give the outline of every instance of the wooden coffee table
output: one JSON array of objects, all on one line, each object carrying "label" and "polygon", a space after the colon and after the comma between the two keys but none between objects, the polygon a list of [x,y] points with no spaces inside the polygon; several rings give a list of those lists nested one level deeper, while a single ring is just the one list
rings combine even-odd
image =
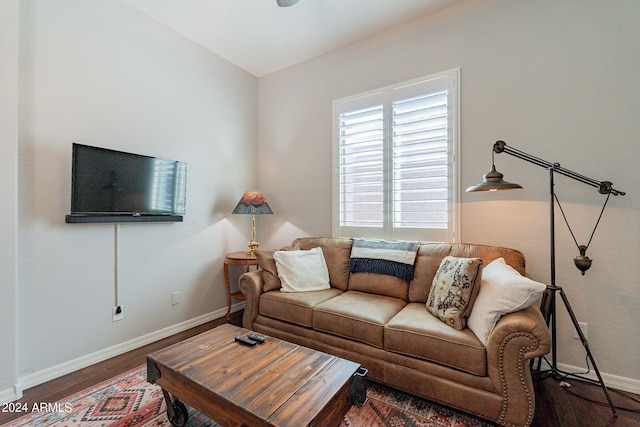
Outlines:
[{"label": "wooden coffee table", "polygon": [[251,347],[234,341],[236,336],[249,334],[249,330],[226,324],[148,355],[147,360],[147,380],[160,386],[167,402],[167,412],[172,425],[183,426],[189,416],[181,400],[223,426],[338,426],[352,403],[347,397],[354,382],[354,373],[361,381],[366,372],[359,364],[282,340],[266,336],[266,341]]}]

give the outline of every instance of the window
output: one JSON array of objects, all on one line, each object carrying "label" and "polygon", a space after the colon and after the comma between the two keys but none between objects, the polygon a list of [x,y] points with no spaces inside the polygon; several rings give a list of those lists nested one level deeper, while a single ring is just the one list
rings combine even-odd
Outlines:
[{"label": "window", "polygon": [[456,160],[458,125],[459,69],[335,101],[334,106],[334,235],[340,236],[441,241],[454,241],[457,199],[457,164]]}]

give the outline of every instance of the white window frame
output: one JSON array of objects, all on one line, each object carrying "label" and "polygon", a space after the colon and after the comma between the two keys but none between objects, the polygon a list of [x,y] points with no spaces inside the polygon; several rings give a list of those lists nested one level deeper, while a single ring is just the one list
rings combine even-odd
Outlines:
[{"label": "white window frame", "polygon": [[[396,239],[451,242],[459,241],[459,179],[460,175],[459,160],[459,128],[460,124],[459,113],[460,98],[459,69],[451,69],[443,72],[340,99],[333,100],[333,184],[332,233],[334,237],[362,237],[384,239]],[[423,84],[446,78],[448,100],[447,125],[448,129],[447,140],[448,164],[448,225],[447,229],[427,228],[394,228],[391,219],[390,202],[385,203],[384,214],[385,218],[383,227],[348,227],[340,225],[340,179],[339,172],[340,138],[339,129],[340,123],[339,114],[346,109],[352,109],[363,108],[374,103],[374,99],[383,102],[385,106],[384,128],[385,140],[390,139],[390,115],[387,111],[391,103],[391,92],[408,88],[409,92],[411,86]],[[386,201],[390,200],[392,189],[387,186],[384,191]],[[386,161],[385,166],[385,174],[389,173],[390,161]],[[390,143],[385,142],[385,150],[389,150]]]}]

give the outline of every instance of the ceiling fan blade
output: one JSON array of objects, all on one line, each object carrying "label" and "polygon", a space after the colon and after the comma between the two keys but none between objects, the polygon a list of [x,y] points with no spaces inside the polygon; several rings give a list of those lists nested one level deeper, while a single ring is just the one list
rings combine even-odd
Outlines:
[{"label": "ceiling fan blade", "polygon": [[298,2],[300,0],[276,0],[278,6],[283,7],[288,7],[292,6]]}]

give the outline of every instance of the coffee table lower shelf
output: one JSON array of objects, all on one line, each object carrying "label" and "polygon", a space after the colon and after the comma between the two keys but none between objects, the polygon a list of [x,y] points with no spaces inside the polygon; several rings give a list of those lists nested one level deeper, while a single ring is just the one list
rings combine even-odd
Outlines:
[{"label": "coffee table lower shelf", "polygon": [[189,418],[184,402],[223,426],[288,426],[292,427],[309,426],[338,426],[352,404],[363,404],[366,399],[366,370],[356,363],[272,337],[267,336],[265,342],[252,347],[236,342],[234,337],[249,334],[249,330],[226,324],[202,334],[153,353],[147,356],[147,381],[161,386],[167,405],[167,414],[170,422],[177,427],[183,427]]}]

